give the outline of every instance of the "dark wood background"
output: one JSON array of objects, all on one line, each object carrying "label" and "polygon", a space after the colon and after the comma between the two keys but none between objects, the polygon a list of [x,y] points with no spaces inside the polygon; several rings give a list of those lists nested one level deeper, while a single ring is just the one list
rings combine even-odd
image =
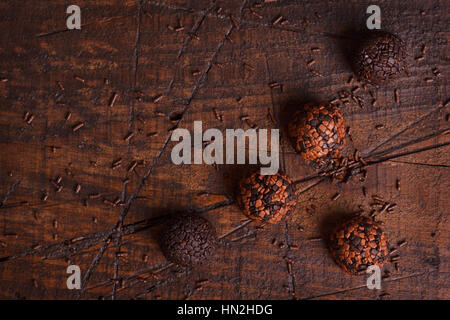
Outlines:
[{"label": "dark wood background", "polygon": [[[153,299],[449,299],[450,267],[449,234],[450,182],[448,81],[449,61],[449,1],[293,1],[234,0],[220,1],[174,0],[157,1],[121,0],[78,1],[82,15],[82,30],[66,30],[66,8],[77,1],[7,1],[0,3],[0,138],[0,299],[140,298]],[[377,88],[371,86],[356,93],[366,101],[363,109],[352,101],[341,108],[351,133],[345,152],[352,154],[356,148],[370,163],[365,183],[356,178],[342,185],[319,177],[317,171],[300,159],[283,136],[281,168],[296,180],[300,191],[297,210],[286,224],[262,226],[246,220],[233,200],[233,185],[249,168],[245,166],[172,165],[170,133],[175,126],[192,129],[194,120],[203,120],[203,128],[283,128],[282,116],[287,107],[309,100],[331,100],[359,84],[347,82],[352,74],[346,59],[360,33],[365,30],[366,7],[378,3],[382,12],[382,29],[396,33],[409,44],[409,77],[405,75],[390,85]],[[395,211],[377,216],[394,246],[405,239],[409,244],[399,249],[398,269],[392,263],[384,267],[392,273],[382,282],[382,291],[365,288],[366,277],[346,274],[332,261],[323,239],[329,229],[344,216],[369,207],[375,194],[397,204]],[[155,240],[166,215],[182,211],[198,212],[215,225],[223,243],[211,263],[198,269],[182,269],[167,263]],[[84,290],[66,289],[66,267],[72,263],[81,266]],[[121,159],[121,165],[112,170],[113,162]],[[82,185],[79,194],[75,193],[76,184]],[[399,102],[394,100],[398,88]],[[80,130],[72,129],[82,122]]]}]

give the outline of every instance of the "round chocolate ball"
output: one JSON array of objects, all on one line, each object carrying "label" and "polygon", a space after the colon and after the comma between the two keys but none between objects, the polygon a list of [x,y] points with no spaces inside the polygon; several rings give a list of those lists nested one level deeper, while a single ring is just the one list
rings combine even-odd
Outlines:
[{"label": "round chocolate ball", "polygon": [[212,257],[215,251],[217,243],[217,239],[215,229],[209,221],[197,215],[191,214],[184,214],[172,217],[165,226],[161,234],[160,246],[165,257],[170,261],[183,266],[196,266],[202,264]]},{"label": "round chocolate ball", "polygon": [[382,31],[374,31],[369,34],[368,38],[364,41],[355,55],[353,63],[353,67],[356,74],[359,79],[374,84],[381,84],[386,83],[395,78],[403,71],[407,71],[406,64],[406,47],[404,42],[394,34]]},{"label": "round chocolate ball", "polygon": [[389,250],[387,237],[378,224],[373,219],[365,217],[359,216],[353,218],[338,226],[332,233],[330,239],[330,250],[333,257],[338,264],[346,271],[353,274],[363,274],[369,266],[376,265],[381,268],[388,259]]},{"label": "round chocolate ball", "polygon": [[333,156],[337,155],[339,150],[344,146],[346,133],[344,119],[337,106],[329,103],[309,103],[304,106],[303,110],[295,112],[288,126],[288,134],[296,151],[300,153],[303,158],[307,160],[316,161],[324,158],[328,156]]},{"label": "round chocolate ball", "polygon": [[262,175],[257,172],[247,177],[240,181],[240,192],[238,195],[238,201],[245,215],[256,220],[266,221],[270,223],[275,224],[287,218],[295,208],[297,202],[295,185],[291,179],[284,174],[278,173],[274,175]]}]

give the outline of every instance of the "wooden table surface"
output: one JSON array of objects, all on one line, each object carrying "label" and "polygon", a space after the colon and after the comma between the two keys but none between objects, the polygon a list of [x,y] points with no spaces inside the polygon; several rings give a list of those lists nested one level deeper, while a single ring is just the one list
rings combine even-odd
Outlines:
[{"label": "wooden table surface", "polygon": [[[7,1],[0,3],[0,53],[0,298],[7,299],[132,299],[450,299],[449,210],[450,206],[449,63],[449,2],[444,0],[422,1],[344,1],[182,0],[147,1],[121,0],[80,1],[82,30],[66,29],[66,7],[75,1]],[[281,128],[281,168],[296,181],[299,191],[297,209],[286,223],[263,226],[245,219],[232,197],[236,181],[250,169],[244,165],[173,165],[170,155],[174,143],[169,140],[174,127],[192,129],[194,120],[202,120],[205,128]],[[356,149],[367,162],[367,178],[362,183],[358,177],[341,184],[323,178],[295,152],[284,136],[283,114],[309,100],[333,100],[343,91],[349,92],[358,85],[364,107],[352,102],[341,106],[350,134],[344,154],[352,155]],[[373,194],[398,205],[394,210],[377,216],[394,247],[404,240],[409,244],[399,248],[400,261],[386,265],[391,275],[382,281],[382,290],[366,289],[366,276],[347,275],[332,261],[323,238],[337,221],[362,209],[370,210]],[[378,3],[382,16],[382,29],[396,33],[409,44],[409,74],[389,85],[378,88],[348,82],[352,74],[346,58],[365,28],[367,6]],[[215,225],[222,243],[211,263],[197,269],[181,268],[168,263],[157,246],[157,236],[167,214],[188,211],[203,215]],[[81,267],[83,290],[68,290],[66,267],[73,264]]]}]

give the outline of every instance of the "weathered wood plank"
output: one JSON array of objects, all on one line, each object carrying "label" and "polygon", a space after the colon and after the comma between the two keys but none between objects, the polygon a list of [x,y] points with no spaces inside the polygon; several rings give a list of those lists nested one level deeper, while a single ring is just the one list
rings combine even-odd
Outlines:
[{"label": "weathered wood plank", "polygon": [[[77,263],[85,275],[89,269],[91,276],[80,298],[222,299],[378,299],[381,292],[366,289],[365,278],[347,275],[333,262],[326,248],[326,234],[342,217],[369,207],[373,193],[397,204],[396,211],[378,216],[393,245],[407,239],[408,245],[400,249],[399,271],[389,263],[390,277],[383,281],[383,291],[392,299],[449,299],[449,153],[448,58],[448,12],[445,1],[380,1],[383,28],[398,33],[410,45],[410,72],[390,86],[357,91],[366,103],[363,109],[354,103],[341,107],[351,136],[343,153],[350,155],[357,148],[371,164],[365,182],[359,182],[357,177],[344,185],[319,180],[316,170],[299,158],[285,138],[284,128],[290,111],[308,100],[333,100],[341,90],[352,90],[360,84],[347,82],[352,73],[345,57],[364,28],[368,1],[280,1],[253,7],[254,1],[100,1],[82,6],[82,31],[66,31],[66,2],[56,1],[27,1],[27,5],[9,0],[0,5],[0,58],[0,86],[0,211],[1,216],[0,253],[0,298],[69,299],[78,297],[78,293],[66,289],[66,266]],[[203,120],[203,128],[247,128],[254,123],[260,128],[282,129],[282,169],[299,182],[299,205],[288,223],[275,226],[247,223],[233,199],[236,183],[250,168],[245,166],[174,165],[170,158],[170,131],[175,125],[192,130],[194,120]],[[165,215],[189,210],[209,218],[223,241],[211,264],[192,271],[169,265],[159,250],[157,239]],[[413,60],[426,45],[423,61]],[[268,86],[273,81],[282,85],[282,90]],[[440,70],[441,76],[434,76],[432,68]],[[124,219],[121,231],[114,229]],[[24,118],[34,115],[29,125]],[[248,115],[248,124],[240,117]],[[394,99],[398,88],[399,102]]]}]

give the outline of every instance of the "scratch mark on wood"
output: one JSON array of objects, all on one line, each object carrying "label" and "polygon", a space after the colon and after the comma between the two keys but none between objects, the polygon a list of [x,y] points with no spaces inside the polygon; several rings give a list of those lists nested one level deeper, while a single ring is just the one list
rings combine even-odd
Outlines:
[{"label": "scratch mark on wood", "polygon": [[439,111],[440,110],[446,106],[446,104],[444,103],[434,108],[428,112],[424,115],[415,120],[403,128],[382,140],[380,142],[373,146],[361,152],[361,155],[364,157],[371,156],[375,150],[376,150],[388,142],[397,137],[407,130],[412,128],[418,124],[423,120],[432,114]]},{"label": "scratch mark on wood", "polygon": [[19,180],[17,181],[15,181],[7,191],[4,196],[1,202],[0,203],[0,207],[4,207],[3,206],[7,200],[8,200],[11,195],[17,188],[21,181]]},{"label": "scratch mark on wood", "polygon": [[[328,296],[343,293],[350,291],[356,290],[368,287],[365,285],[360,285],[362,286],[357,286],[334,291],[321,294],[314,295],[306,297],[300,298],[300,300],[307,300]],[[406,279],[414,277],[418,277],[435,272],[436,271],[430,271],[428,272],[414,273],[412,274],[400,277],[388,279],[383,281],[384,283],[398,281],[404,279]]]}]

